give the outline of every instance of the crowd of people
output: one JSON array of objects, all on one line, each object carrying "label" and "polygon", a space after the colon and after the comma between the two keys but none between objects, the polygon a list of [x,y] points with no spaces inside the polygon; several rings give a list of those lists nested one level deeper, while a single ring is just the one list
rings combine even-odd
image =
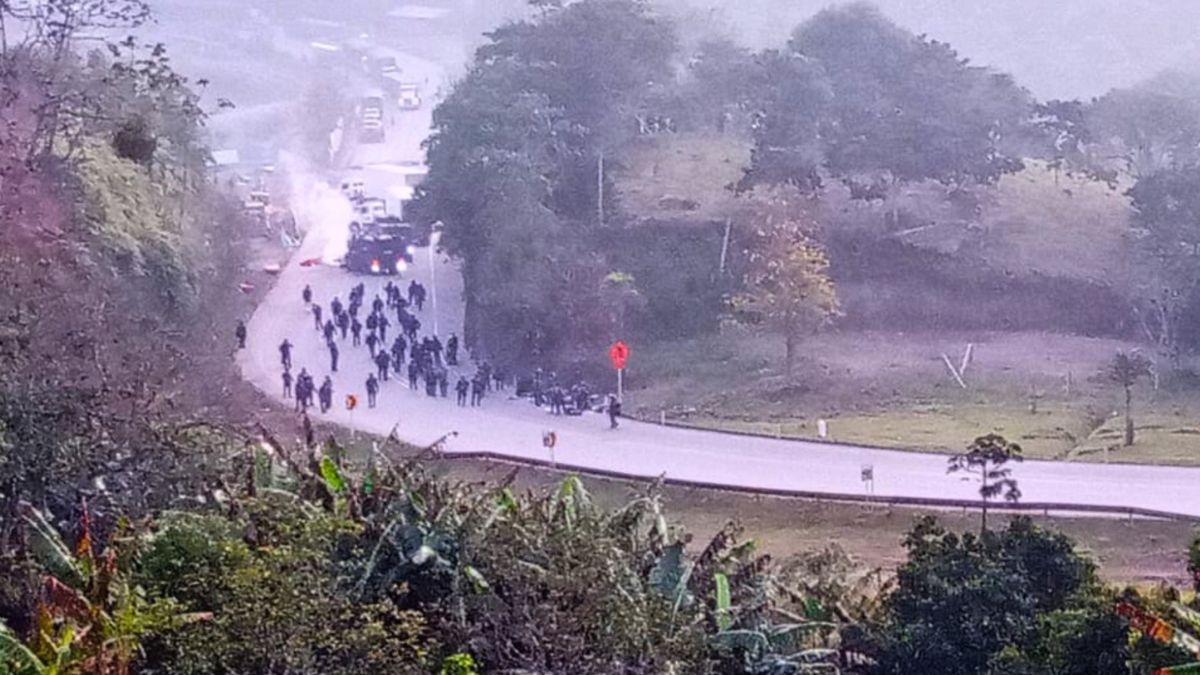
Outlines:
[{"label": "crowd of people", "polygon": [[[409,390],[434,398],[448,398],[452,387],[458,407],[479,407],[490,392],[507,390],[509,376],[486,361],[478,361],[470,375],[462,371],[460,339],[453,333],[443,342],[436,334],[421,334],[422,324],[417,314],[423,311],[427,295],[425,287],[414,279],[405,287],[390,281],[367,303],[365,283],[359,283],[351,289],[345,301],[336,295],[324,306],[316,301],[311,286],[305,285],[301,297],[328,352],[330,374],[337,374],[343,347],[360,350],[373,366],[364,383],[368,408],[376,408],[382,388],[392,381],[407,382]],[[571,415],[602,407],[609,415],[611,426],[615,429],[620,411],[620,403],[611,395],[600,407],[585,384],[564,385],[553,373],[538,369],[529,376],[515,381],[516,395],[529,397],[539,407],[549,407],[550,413]],[[332,375],[326,375],[318,386],[306,367],[293,374],[293,344],[285,338],[279,347],[283,397],[293,400],[297,411],[305,412],[315,406],[322,414],[333,407],[334,386]],[[235,333],[239,348],[245,347],[246,327],[239,320]]]}]

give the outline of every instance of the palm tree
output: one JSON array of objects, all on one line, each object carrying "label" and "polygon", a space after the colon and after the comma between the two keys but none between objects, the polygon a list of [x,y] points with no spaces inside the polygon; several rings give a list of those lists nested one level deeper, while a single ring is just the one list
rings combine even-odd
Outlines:
[{"label": "palm tree", "polygon": [[1152,373],[1153,363],[1138,351],[1128,352],[1118,351],[1109,369],[1110,378],[1123,387],[1125,403],[1125,420],[1124,445],[1128,447],[1134,445],[1134,425],[1132,417],[1132,387],[1144,376],[1148,376]]}]

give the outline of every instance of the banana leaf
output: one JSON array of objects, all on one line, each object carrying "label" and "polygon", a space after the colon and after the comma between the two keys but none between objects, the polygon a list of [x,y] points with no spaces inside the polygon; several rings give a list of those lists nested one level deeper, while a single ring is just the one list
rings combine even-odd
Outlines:
[{"label": "banana leaf", "polygon": [[329,490],[335,494],[341,494],[346,488],[346,482],[340,470],[332,458],[325,456],[320,460],[320,471],[325,483]]},{"label": "banana leaf", "polygon": [[61,581],[76,588],[81,587],[85,580],[84,572],[57,531],[46,519],[42,513],[26,502],[21,502],[20,509],[22,520],[29,526],[30,544],[35,557],[39,563]]},{"label": "banana leaf", "polygon": [[731,611],[731,595],[728,577],[722,573],[717,573],[714,575],[715,585],[715,611],[717,626],[720,631],[727,631],[731,629],[733,622]]}]

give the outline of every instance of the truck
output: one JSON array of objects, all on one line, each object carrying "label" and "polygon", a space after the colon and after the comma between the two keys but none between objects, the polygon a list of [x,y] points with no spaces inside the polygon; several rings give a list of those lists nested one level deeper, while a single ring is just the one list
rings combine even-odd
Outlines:
[{"label": "truck", "polygon": [[412,227],[395,216],[382,216],[369,223],[351,222],[347,253],[343,260],[343,267],[351,273],[377,275],[392,275],[404,273],[412,262],[415,251]]},{"label": "truck", "polygon": [[416,110],[421,107],[420,86],[415,83],[400,83],[397,99],[399,108],[403,110]]}]

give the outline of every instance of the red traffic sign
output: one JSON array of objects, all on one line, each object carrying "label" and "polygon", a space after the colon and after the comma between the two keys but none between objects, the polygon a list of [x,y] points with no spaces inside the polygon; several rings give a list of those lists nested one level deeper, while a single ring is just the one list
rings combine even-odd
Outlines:
[{"label": "red traffic sign", "polygon": [[624,370],[631,350],[625,342],[619,340],[610,347],[609,352],[610,359],[614,368],[618,370]]}]

